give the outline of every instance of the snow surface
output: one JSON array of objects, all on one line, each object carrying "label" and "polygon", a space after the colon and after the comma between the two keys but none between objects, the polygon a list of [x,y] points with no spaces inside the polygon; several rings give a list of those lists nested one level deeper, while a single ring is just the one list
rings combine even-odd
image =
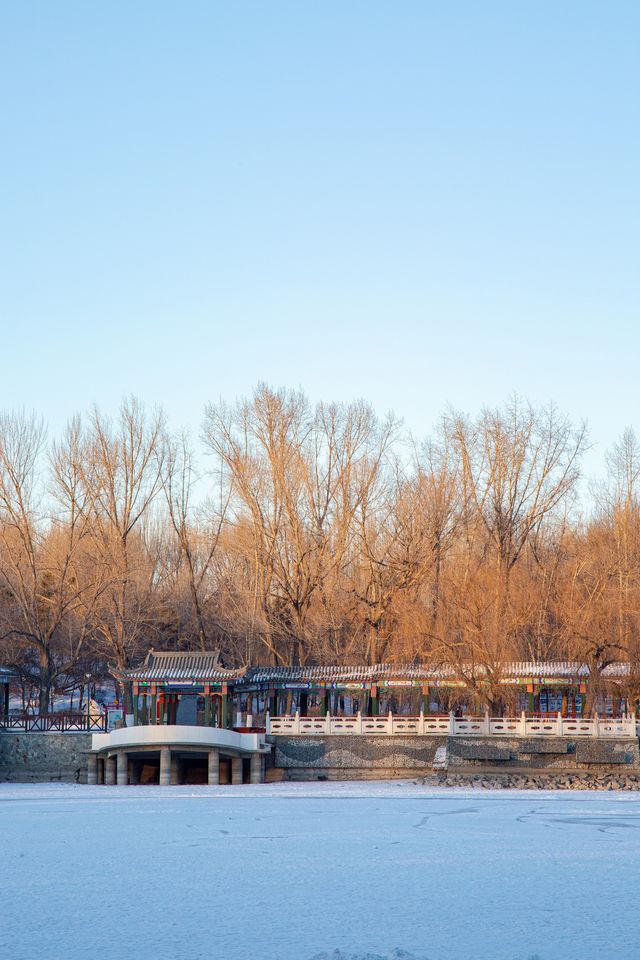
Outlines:
[{"label": "snow surface", "polygon": [[640,799],[631,793],[440,790],[405,782],[367,782],[218,787],[90,787],[79,785],[0,785],[0,860],[3,876],[0,904],[0,957],[15,960],[101,960],[107,958],[182,960],[517,960],[600,960],[612,954],[624,960],[640,960],[640,924],[637,904],[640,879]]}]

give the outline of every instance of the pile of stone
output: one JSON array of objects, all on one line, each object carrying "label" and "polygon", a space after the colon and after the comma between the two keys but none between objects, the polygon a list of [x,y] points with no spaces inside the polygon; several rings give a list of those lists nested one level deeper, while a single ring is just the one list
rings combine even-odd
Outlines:
[{"label": "pile of stone", "polygon": [[429,786],[452,787],[462,787],[478,789],[579,790],[640,790],[640,775],[616,773],[598,774],[573,772],[568,774],[482,774],[472,775],[450,774],[446,775],[440,774],[429,775],[415,782]]}]

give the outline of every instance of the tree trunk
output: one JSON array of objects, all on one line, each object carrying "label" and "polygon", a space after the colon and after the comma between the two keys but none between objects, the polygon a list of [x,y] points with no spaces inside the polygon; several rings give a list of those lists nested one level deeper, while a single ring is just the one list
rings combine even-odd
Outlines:
[{"label": "tree trunk", "polygon": [[185,547],[183,547],[187,561],[189,570],[189,584],[192,602],[196,620],[197,631],[199,647],[203,652],[207,650],[207,638],[203,614],[198,593],[194,569],[190,551]]},{"label": "tree trunk", "polygon": [[48,714],[50,706],[50,701],[52,678],[51,661],[49,651],[47,647],[41,647],[39,654],[39,715],[42,716]]}]

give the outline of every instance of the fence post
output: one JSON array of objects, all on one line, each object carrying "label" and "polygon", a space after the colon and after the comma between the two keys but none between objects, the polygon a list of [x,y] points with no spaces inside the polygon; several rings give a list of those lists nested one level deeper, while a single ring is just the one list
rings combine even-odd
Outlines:
[{"label": "fence post", "polygon": [[419,721],[419,733],[423,736],[425,732],[424,727],[425,720],[424,722],[424,703],[423,703],[420,710]]},{"label": "fence post", "polygon": [[563,736],[563,722],[562,713],[559,711],[557,715],[557,735]]},{"label": "fence post", "polygon": [[330,710],[328,710],[325,717],[325,734],[331,734],[331,717]]},{"label": "fence post", "polygon": [[599,718],[596,712],[593,719],[593,725],[592,732],[594,737],[599,737]]},{"label": "fence post", "polygon": [[393,733],[393,715],[390,709],[387,716],[387,731],[391,736]]},{"label": "fence post", "polygon": [[358,710],[357,715],[357,730],[358,734],[362,734],[362,715],[360,710]]},{"label": "fence post", "polygon": [[270,713],[268,709],[265,715],[265,729],[266,735],[269,735],[270,731]]},{"label": "fence post", "polygon": [[297,710],[295,714],[295,733],[298,734],[300,733],[300,714],[298,710]]},{"label": "fence post", "polygon": [[449,715],[449,735],[453,735],[455,732],[455,721],[454,712],[450,710]]},{"label": "fence post", "polygon": [[484,734],[489,735],[491,731],[490,725],[490,721],[488,708],[485,708],[484,715]]},{"label": "fence post", "polygon": [[527,732],[526,723],[526,713],[523,709],[520,716],[520,735],[525,736]]}]

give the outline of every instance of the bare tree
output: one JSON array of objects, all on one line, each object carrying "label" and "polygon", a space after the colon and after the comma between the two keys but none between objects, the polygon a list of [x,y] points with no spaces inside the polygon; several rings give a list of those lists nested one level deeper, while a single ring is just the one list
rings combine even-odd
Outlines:
[{"label": "bare tree", "polygon": [[194,467],[194,456],[186,435],[182,433],[176,438],[166,437],[164,444],[166,455],[162,480],[170,522],[178,549],[179,565],[185,576],[192,607],[198,644],[201,650],[206,650],[209,642],[205,610],[207,585],[211,579],[213,559],[219,546],[230,495],[228,488],[223,491],[215,506],[207,510],[201,509],[198,518],[193,504],[194,491],[199,479]]},{"label": "bare tree", "polygon": [[506,580],[525,547],[540,529],[543,522],[574,490],[579,476],[580,459],[586,444],[586,427],[575,430],[567,418],[559,414],[554,405],[538,409],[513,397],[503,410],[484,410],[474,424],[458,415],[450,415],[446,421],[446,429],[459,452],[466,496],[485,528],[502,578]]},{"label": "bare tree", "polygon": [[250,533],[256,622],[259,626],[260,638],[276,662],[304,662],[312,649],[319,655],[318,639],[309,630],[314,605],[323,605],[323,587],[336,576],[351,543],[355,515],[362,502],[363,490],[370,484],[396,428],[392,421],[380,424],[365,404],[318,406],[314,411],[301,393],[273,390],[261,384],[250,401],[243,401],[233,409],[221,405],[208,407],[204,434],[208,448],[220,458],[232,495],[233,522]]},{"label": "bare tree", "polygon": [[633,430],[628,428],[606,457],[608,475],[606,484],[597,493],[596,501],[598,508],[593,525],[608,533],[610,560],[616,583],[615,597],[611,599],[616,608],[618,641],[620,647],[637,657],[639,650],[638,639],[638,615],[640,595],[640,445]]},{"label": "bare tree", "polygon": [[126,400],[113,422],[95,408],[84,425],[74,419],[60,442],[48,449],[40,420],[11,413],[0,419],[0,640],[4,657],[22,666],[26,687],[36,678],[44,711],[55,683],[66,688],[86,663],[127,667],[153,645],[220,649],[230,663],[406,662],[421,659],[448,666],[475,703],[497,710],[505,703],[503,665],[511,659],[563,658],[590,664],[589,709],[605,686],[606,667],[616,658],[630,663],[628,690],[640,690],[640,497],[640,452],[633,432],[628,430],[607,457],[608,479],[596,492],[594,509],[585,518],[575,510],[580,459],[586,443],[584,428],[575,429],[554,407],[536,408],[513,399],[501,410],[485,410],[475,419],[447,414],[435,436],[420,448],[404,445],[396,419],[378,419],[366,402],[312,405],[303,393],[262,386],[232,407],[221,403],[207,407],[202,438],[214,467],[207,478],[198,476],[196,457],[185,435],[170,436],[160,413],[148,413],[136,399]]},{"label": "bare tree", "polygon": [[128,667],[132,656],[138,654],[145,634],[149,629],[155,590],[157,569],[153,536],[146,536],[147,527],[152,527],[154,502],[162,490],[162,474],[164,459],[163,437],[164,421],[161,411],[148,415],[138,400],[132,398],[123,402],[115,424],[94,407],[88,427],[84,435],[80,456],[83,482],[90,496],[92,547],[110,582],[95,612],[95,627],[104,644],[106,654],[120,670]]},{"label": "bare tree", "polygon": [[421,475],[412,480],[405,477],[400,463],[396,461],[391,472],[379,471],[374,483],[370,477],[359,492],[356,516],[356,552],[351,565],[351,588],[361,609],[359,618],[366,632],[365,658],[373,665],[390,654],[396,625],[390,615],[402,595],[417,589],[431,571],[433,541],[428,506],[425,500],[428,489]]},{"label": "bare tree", "polygon": [[103,571],[89,560],[86,551],[88,533],[87,518],[90,496],[78,471],[70,467],[64,451],[77,446],[78,426],[75,422],[68,429],[63,443],[54,448],[50,462],[51,482],[48,488],[44,480],[45,431],[41,420],[21,414],[7,414],[0,417],[0,580],[4,588],[5,636],[15,637],[21,645],[32,648],[37,652],[40,713],[48,712],[52,685],[57,677],[70,671],[78,661],[91,628],[91,617],[104,587]]}]

